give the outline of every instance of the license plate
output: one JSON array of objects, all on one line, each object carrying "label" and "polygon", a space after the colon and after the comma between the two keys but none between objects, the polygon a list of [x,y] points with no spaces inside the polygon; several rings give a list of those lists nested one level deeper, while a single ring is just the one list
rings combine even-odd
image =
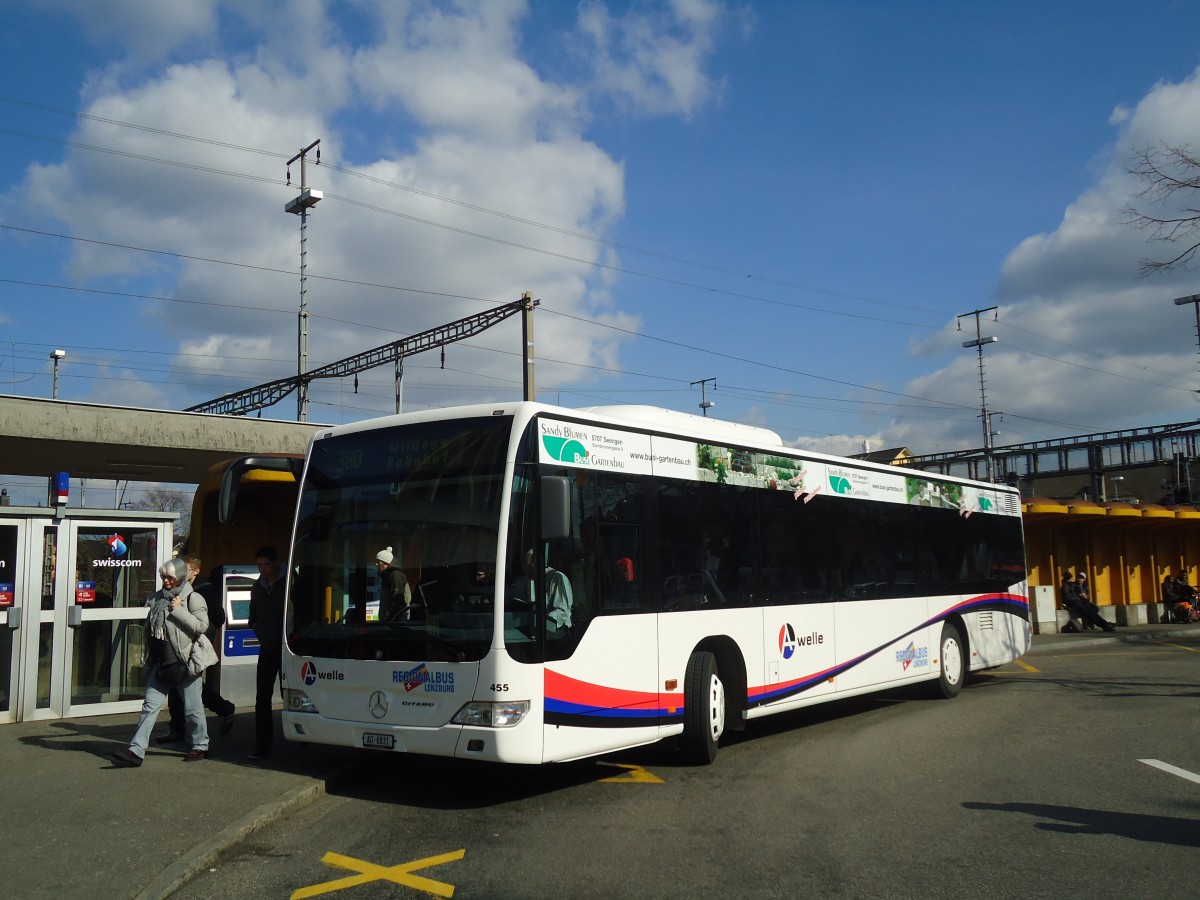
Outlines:
[{"label": "license plate", "polygon": [[394,735],[388,734],[364,733],[362,736],[362,743],[364,747],[369,748],[390,749],[394,749]]}]

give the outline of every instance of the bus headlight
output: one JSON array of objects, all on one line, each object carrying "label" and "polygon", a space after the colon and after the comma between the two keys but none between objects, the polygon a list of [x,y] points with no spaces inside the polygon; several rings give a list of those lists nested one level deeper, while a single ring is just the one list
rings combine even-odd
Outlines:
[{"label": "bus headlight", "polygon": [[284,709],[289,712],[306,713],[311,713],[316,714],[318,710],[305,691],[294,689],[284,689],[283,692]]},{"label": "bus headlight", "polygon": [[453,724],[472,726],[501,728],[516,726],[530,711],[530,701],[507,701],[473,701],[464,705],[451,720]]}]

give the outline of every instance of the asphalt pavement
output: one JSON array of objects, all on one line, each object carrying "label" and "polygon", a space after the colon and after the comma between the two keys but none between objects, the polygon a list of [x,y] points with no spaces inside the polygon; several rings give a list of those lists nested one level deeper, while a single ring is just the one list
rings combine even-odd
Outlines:
[{"label": "asphalt pavement", "polygon": [[[290,743],[278,735],[273,755],[257,762],[247,758],[253,744],[254,717],[252,709],[239,709],[230,735],[217,737],[218,718],[210,717],[211,749],[209,759],[187,763],[179,746],[152,744],[141,768],[117,765],[109,754],[129,744],[138,715],[126,714],[0,725],[0,867],[7,896],[74,898],[121,897],[164,898],[265,826],[314,801],[364,760],[364,751]],[[1200,625],[1147,625],[1119,628],[1114,632],[1034,635],[1031,655],[1110,645],[1118,641],[1200,639]],[[165,732],[165,710],[154,733]]]}]

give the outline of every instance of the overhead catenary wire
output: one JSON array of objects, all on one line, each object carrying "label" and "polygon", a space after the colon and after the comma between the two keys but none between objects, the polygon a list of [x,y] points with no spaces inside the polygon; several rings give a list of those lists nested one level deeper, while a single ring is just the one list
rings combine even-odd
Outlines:
[{"label": "overhead catenary wire", "polygon": [[[784,280],[706,263],[606,239],[575,230],[562,228],[478,205],[456,200],[384,179],[378,179],[350,168],[343,168],[330,163],[323,163],[326,167],[355,178],[362,178],[400,190],[423,195],[431,199],[554,232],[652,257],[744,278],[760,284],[774,284],[800,290],[815,292],[846,299],[851,299],[939,315],[946,315],[942,311],[924,309],[911,305],[858,296],[848,293],[815,288]],[[450,229],[476,238],[492,240],[533,252],[545,253],[592,267],[604,268],[608,266],[614,271],[636,277],[648,278],[694,290],[720,294],[746,300],[768,303],[804,311],[843,316],[869,321],[942,331],[947,330],[948,325],[934,326],[925,323],[902,321],[796,303],[743,291],[733,291],[680,279],[666,278],[657,274],[639,272],[633,269],[607,264],[600,260],[594,260],[562,254],[526,243],[514,242],[466,229],[461,229],[431,220],[412,216],[372,204],[367,204],[347,197],[337,199],[385,214],[402,216],[424,225]],[[286,155],[193,135],[187,135],[69,110],[63,110],[0,96],[0,101],[19,104],[63,114],[176,138],[199,142],[232,150],[248,152],[282,160]],[[330,276],[311,276],[367,287],[409,292],[428,295],[480,300],[452,293],[343,279]],[[165,164],[180,162],[88,144],[59,141],[85,150],[110,153],[128,158]],[[243,265],[227,261],[183,255],[97,240],[97,244],[153,253],[163,253],[180,258],[226,265]],[[180,163],[184,168],[192,168],[211,174],[250,178],[269,183],[279,180],[214,167]],[[833,383],[873,392],[881,389],[832,378]],[[283,274],[296,274],[286,270],[243,264],[250,268]],[[656,340],[654,336],[619,328],[640,339]],[[1130,377],[1079,364],[1081,368],[1091,368],[1095,371],[1118,378]],[[585,319],[579,319],[591,327],[615,327],[608,323],[600,323]],[[679,348],[708,353],[704,348],[698,348],[679,342],[674,342]],[[730,360],[753,364],[760,362],[731,355]],[[930,403],[941,403],[951,407],[958,406],[924,398],[912,397]],[[805,377],[821,377],[805,372],[790,372]],[[901,392],[882,392],[900,397],[909,397]],[[1013,347],[1036,356],[1036,351]],[[19,133],[22,137],[43,138],[25,133]],[[1070,361],[1054,360],[1071,366]],[[1177,385],[1159,385],[1176,389]],[[846,401],[848,402],[879,402],[881,401]],[[779,367],[780,371],[789,372],[785,367]],[[1117,360],[1123,365],[1128,364],[1121,360]],[[1142,381],[1151,385],[1156,382]],[[42,233],[26,229],[33,233]],[[573,363],[563,362],[567,366]]]},{"label": "overhead catenary wire", "polygon": [[[805,285],[796,282],[671,254],[625,242],[616,241],[461,200],[375,176],[327,160],[322,163],[327,169],[372,183],[432,199],[439,202],[598,244],[746,279],[829,296],[944,316],[946,311]],[[0,95],[0,102],[46,112],[70,118],[86,120],[190,142],[281,160],[287,159],[285,153],[145,125],[18,98]],[[76,144],[62,139],[0,129],[0,133],[9,133],[33,139],[66,144],[100,152],[110,152],[137,159],[198,169],[216,174],[250,178],[266,182],[278,182],[276,178],[250,175],[216,167],[199,166],[169,159],[90,145]],[[940,327],[920,323],[896,322],[914,327],[948,330],[948,324]],[[796,307],[835,315],[847,313],[816,307]],[[744,294],[734,294],[745,299],[756,299],[788,305],[786,301],[777,301]],[[615,266],[616,271],[641,277],[657,277],[623,269]],[[1107,357],[1123,365],[1137,366],[1118,357]],[[679,282],[683,286],[706,290],[705,286]],[[363,207],[390,212],[382,207],[360,203]],[[1066,346],[1072,346],[1042,335],[1036,336]],[[422,223],[441,227],[440,223],[417,219]],[[1106,370],[1097,369],[1100,373],[1122,377]],[[1037,356],[1036,351],[1013,346]],[[1007,327],[1024,331],[1009,322]],[[1174,373],[1158,372],[1168,378]],[[525,247],[536,252],[542,252],[539,248]],[[595,262],[580,260],[590,266]],[[1094,348],[1087,353],[1095,357]],[[484,238],[488,236],[466,232]],[[343,198],[347,202],[358,202]]]},{"label": "overhead catenary wire", "polygon": [[[848,299],[934,313],[942,316],[942,311],[933,310],[840,292],[811,287],[780,279],[776,279],[672,255],[598,237],[574,230],[567,229],[458,200],[372,176],[326,162],[326,168],[376,183],[428,197],[439,201],[559,233],[672,261],[755,280],[759,283],[771,283]],[[911,327],[947,330],[948,324],[939,327],[917,322],[898,321],[812,306],[741,292],[731,291],[641,272],[618,266],[570,256],[515,242],[506,242],[513,246],[533,252],[543,252],[585,265],[611,269],[628,275],[659,280],[679,286],[725,294],[738,298],[780,305],[824,314],[844,316],[889,324],[899,324]],[[190,135],[36,103],[15,98],[0,96],[0,101],[56,113],[61,115],[82,118],[184,140],[257,154],[284,160],[285,154],[217,140],[196,135]],[[442,227],[479,238],[491,240],[491,236],[453,227],[418,217],[413,217],[372,204],[326,195],[384,213],[402,216],[427,225]],[[176,164],[191,168],[197,168],[218,174],[239,176],[243,174],[213,167],[195,166],[173,160],[122,151],[110,151],[118,154],[166,164]],[[436,295],[440,292],[391,286],[394,290],[405,290]],[[109,153],[109,148],[102,148],[89,145],[80,145],[82,149],[91,149]],[[225,264],[231,263],[197,257],[182,257]],[[278,179],[247,175],[261,181],[274,182]],[[1097,368],[1096,371],[1115,377],[1123,376]],[[1036,351],[1013,347],[1037,355]],[[1128,365],[1124,360],[1116,358],[1119,363]],[[44,138],[68,144],[58,139]],[[371,283],[371,287],[386,287]],[[37,135],[22,135],[37,138]],[[1167,388],[1175,385],[1160,385]],[[147,250],[145,252],[167,252]]]},{"label": "overhead catenary wire", "polygon": [[[420,196],[445,204],[605,246],[692,267],[797,290],[878,305],[894,307],[944,316],[945,311],[802,284],[792,281],[682,256],[626,242],[618,241],[503,211],[370,175],[357,169],[330,162],[327,155],[323,163],[326,169],[371,183]],[[0,102],[23,106],[74,118],[89,120],[201,144],[255,154],[282,160],[288,154],[168,130],[0,95]],[[112,151],[135,158],[172,165],[184,165],[223,174],[238,176],[243,174],[211,167],[192,166],[170,159],[120,151]],[[67,144],[72,142],[23,133],[19,135],[35,139]],[[108,149],[91,145],[71,144],[86,149],[108,153]],[[246,175],[253,179],[271,182],[277,179]]]}]

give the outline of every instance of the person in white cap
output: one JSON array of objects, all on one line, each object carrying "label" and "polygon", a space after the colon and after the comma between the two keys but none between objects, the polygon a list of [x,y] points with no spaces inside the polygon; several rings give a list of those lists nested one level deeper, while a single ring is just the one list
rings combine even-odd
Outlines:
[{"label": "person in white cap", "polygon": [[378,620],[382,622],[394,619],[407,620],[411,618],[412,596],[407,577],[399,567],[397,557],[390,546],[376,554],[376,565],[381,581],[380,603]]}]

